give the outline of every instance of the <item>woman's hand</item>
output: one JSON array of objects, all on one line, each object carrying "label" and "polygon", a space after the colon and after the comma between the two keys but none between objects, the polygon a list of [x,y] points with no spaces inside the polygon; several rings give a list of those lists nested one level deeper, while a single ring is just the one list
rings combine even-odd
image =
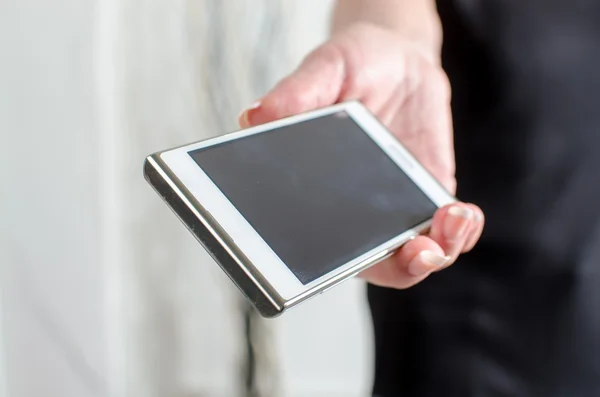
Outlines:
[{"label": "woman's hand", "polygon": [[[440,65],[426,56],[417,45],[384,28],[363,23],[341,31],[306,57],[297,70],[278,84],[257,103],[241,114],[239,122],[244,128],[349,100],[359,100],[376,115],[417,158],[450,192],[455,193],[456,187],[449,82]],[[436,211],[428,236],[420,236],[404,245],[394,256],[364,271],[361,276],[371,283],[400,289],[409,287],[421,281],[433,272],[441,270],[454,262],[459,254],[471,250],[481,235],[484,220],[482,211],[474,204],[457,203]]]}]

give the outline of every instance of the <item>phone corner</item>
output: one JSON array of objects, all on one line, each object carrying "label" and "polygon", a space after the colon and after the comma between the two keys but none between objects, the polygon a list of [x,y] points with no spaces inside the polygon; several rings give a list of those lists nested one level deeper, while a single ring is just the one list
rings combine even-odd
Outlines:
[{"label": "phone corner", "polygon": [[263,318],[270,319],[275,319],[281,316],[286,310],[285,305],[277,306],[270,302],[258,301],[253,301],[253,306]]},{"label": "phone corner", "polygon": [[151,159],[152,157],[151,155],[144,158],[142,168],[142,173],[146,181],[149,181],[152,173],[156,172],[156,171]]},{"label": "phone corner", "polygon": [[149,181],[149,178],[158,171],[159,164],[160,158],[160,153],[153,153],[146,156],[143,161],[142,168],[142,172],[145,179]]},{"label": "phone corner", "polygon": [[366,109],[365,105],[363,104],[361,100],[357,99],[352,99],[348,100],[343,102],[343,103],[347,108],[352,109]]}]

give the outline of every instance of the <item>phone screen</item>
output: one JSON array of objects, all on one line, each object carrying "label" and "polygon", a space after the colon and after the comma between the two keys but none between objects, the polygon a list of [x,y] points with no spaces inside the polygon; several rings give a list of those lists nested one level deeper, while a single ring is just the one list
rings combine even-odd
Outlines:
[{"label": "phone screen", "polygon": [[211,147],[190,152],[191,156],[286,265],[302,284],[306,284],[320,277],[431,218],[437,207],[364,131],[346,112],[339,112],[235,140]]}]

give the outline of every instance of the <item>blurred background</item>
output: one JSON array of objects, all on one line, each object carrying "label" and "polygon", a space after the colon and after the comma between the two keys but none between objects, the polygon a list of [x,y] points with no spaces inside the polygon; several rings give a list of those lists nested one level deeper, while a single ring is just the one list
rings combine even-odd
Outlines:
[{"label": "blurred background", "polygon": [[274,320],[261,320],[251,312],[227,278],[145,182],[141,173],[143,158],[151,152],[235,130],[237,114],[297,65],[301,58],[325,38],[331,1],[235,0],[5,0],[0,3],[0,113],[2,197],[0,257],[0,396],[21,397],[163,396],[182,397],[288,396],[293,397],[354,397],[369,395],[372,367],[371,332],[363,284],[354,279]]}]

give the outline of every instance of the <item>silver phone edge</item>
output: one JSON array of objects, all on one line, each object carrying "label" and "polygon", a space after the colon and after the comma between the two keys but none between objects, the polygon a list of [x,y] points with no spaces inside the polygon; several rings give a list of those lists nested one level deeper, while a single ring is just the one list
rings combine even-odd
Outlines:
[{"label": "silver phone edge", "polygon": [[238,288],[255,307],[263,317],[271,318],[280,315],[284,309],[284,304],[283,300],[239,249],[215,220],[200,204],[189,191],[173,174],[161,159],[158,152],[147,157],[144,163],[143,173],[146,180],[198,241]]},{"label": "silver phone edge", "polygon": [[216,221],[203,207],[186,187],[172,173],[167,165],[160,159],[160,153],[154,153],[146,158],[144,162],[144,176],[146,180],[198,241],[264,318],[273,318],[305,301],[326,291],[349,279],[371,266],[393,255],[397,249],[430,227],[432,220],[430,219],[405,232],[405,238],[388,247],[383,247],[380,251],[357,264],[299,295],[287,300],[280,296],[277,292],[248,259]]},{"label": "silver phone edge", "polygon": [[284,303],[285,309],[291,308],[319,294],[325,293],[328,290],[338,285],[370,267],[390,257],[401,247],[409,241],[428,229],[432,223],[432,219],[430,219],[404,232],[407,237],[388,247],[384,247],[378,252],[353,266],[345,271],[338,274],[332,277],[323,283],[289,300]]}]

